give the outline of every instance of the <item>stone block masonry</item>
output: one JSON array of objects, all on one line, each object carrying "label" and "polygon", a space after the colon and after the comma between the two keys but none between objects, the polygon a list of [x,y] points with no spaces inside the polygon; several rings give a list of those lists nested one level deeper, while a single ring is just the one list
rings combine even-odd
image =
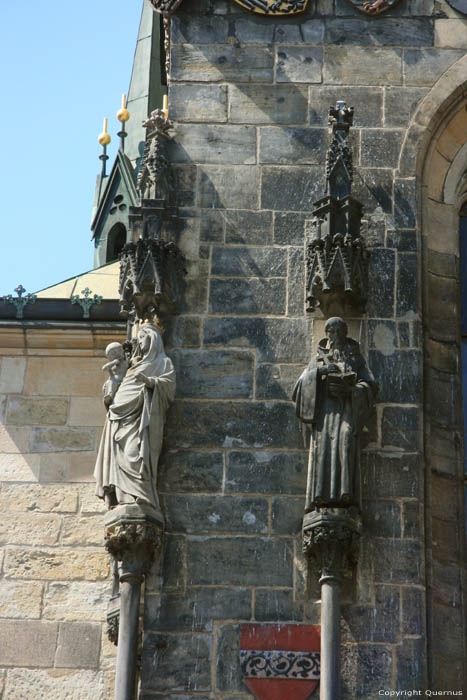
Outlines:
[{"label": "stone block masonry", "polygon": [[[420,340],[419,244],[415,186],[417,138],[408,150],[407,128],[431,87],[462,55],[459,46],[440,46],[431,6],[401,2],[397,10],[375,18],[359,15],[345,2],[310,4],[306,12],[292,19],[253,16],[231,2],[184,2],[173,18],[169,110],[176,124],[173,151],[177,174],[183,180],[179,203],[183,222],[178,242],[190,262],[186,287],[195,289],[181,317],[168,324],[168,348],[178,368],[178,397],[169,416],[159,483],[171,538],[166,538],[164,559],[147,600],[143,669],[145,697],[202,696],[228,700],[251,697],[242,681],[238,663],[238,629],[243,621],[319,622],[318,588],[313,570],[308,579],[299,536],[306,482],[307,454],[290,399],[293,386],[325,331],[320,312],[307,318],[304,308],[304,262],[305,222],[323,191],[328,108],[341,98],[356,109],[351,135],[355,169],[354,194],[364,205],[365,237],[370,253],[370,294],[366,316],[348,320],[350,335],[358,340],[381,387],[377,411],[367,429],[362,457],[364,528],[359,568],[343,588],[344,699],[374,698],[378,690],[426,683],[425,624],[425,553],[422,534],[423,492],[421,449],[422,358]],[[183,657],[183,673],[175,673],[170,666]]]}]

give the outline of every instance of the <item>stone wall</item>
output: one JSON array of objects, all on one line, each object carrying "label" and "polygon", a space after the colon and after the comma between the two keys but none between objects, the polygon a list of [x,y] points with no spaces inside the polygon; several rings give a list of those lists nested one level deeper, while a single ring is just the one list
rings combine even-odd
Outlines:
[{"label": "stone wall", "polygon": [[98,439],[105,415],[101,399],[103,347],[116,337],[111,331],[99,334],[88,331],[40,331],[3,328],[0,368],[1,417],[0,440],[0,697],[4,700],[22,700],[33,697],[79,700],[92,697],[101,700],[112,697],[114,647],[108,642],[104,623],[109,590],[108,559],[103,547],[103,509],[95,496],[92,473]]},{"label": "stone wall", "polygon": [[307,454],[290,399],[293,385],[324,332],[320,314],[307,318],[304,309],[304,230],[315,200],[323,193],[328,109],[339,98],[354,106],[354,195],[364,203],[370,259],[370,300],[365,318],[348,319],[351,336],[358,340],[380,385],[378,409],[367,434],[363,457],[364,489],[364,533],[358,570],[345,583],[342,621],[344,698],[374,698],[379,690],[434,687],[459,690],[463,681],[454,662],[450,672],[428,678],[425,620],[424,477],[422,457],[422,349],[415,162],[425,130],[407,128],[430,89],[465,54],[464,24],[445,3],[401,3],[395,11],[374,19],[358,15],[344,2],[319,2],[298,19],[263,18],[241,11],[233,2],[185,2],[172,20],[172,60],[169,106],[176,132],[171,150],[183,223],[179,242],[189,260],[185,307],[172,332],[172,352],[178,374],[178,398],[170,416],[160,483],[168,529],[162,572],[148,594],[143,664],[144,698],[200,695],[231,700],[249,696],[241,679],[238,661],[238,626],[243,621],[320,621],[316,571],[308,574],[299,548]]}]

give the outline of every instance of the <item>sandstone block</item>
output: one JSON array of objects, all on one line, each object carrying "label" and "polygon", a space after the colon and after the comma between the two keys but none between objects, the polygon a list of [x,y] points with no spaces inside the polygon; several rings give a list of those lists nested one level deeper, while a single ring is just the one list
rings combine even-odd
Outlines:
[{"label": "sandstone block", "polygon": [[407,49],[404,53],[404,72],[406,85],[411,86],[432,86],[448,69],[451,65],[461,57],[463,53],[461,50],[449,49],[424,48],[422,49]]},{"label": "sandstone block", "polygon": [[67,481],[67,475],[70,459],[70,453],[54,452],[56,453],[48,453],[40,455],[39,477],[39,481],[44,484],[57,482],[62,483]]},{"label": "sandstone block", "polygon": [[278,85],[258,85],[250,86],[246,85],[241,87],[230,86],[230,120],[234,123],[265,124],[305,124],[307,116],[307,97],[306,88],[300,86]]},{"label": "sandstone block", "polygon": [[274,242],[279,245],[302,245],[304,240],[304,229],[306,214],[275,212],[274,217]]},{"label": "sandstone block", "polygon": [[204,16],[200,17],[195,15],[188,17],[181,15],[174,15],[171,27],[171,41],[175,44],[218,44],[227,43],[229,28],[227,18],[219,16]]},{"label": "sandstone block", "polygon": [[261,191],[261,197],[262,207],[266,209],[289,211],[312,211],[316,200],[323,194],[323,169],[319,166],[264,166]]},{"label": "sandstone block", "polygon": [[63,523],[62,544],[67,545],[75,545],[79,546],[90,545],[94,545],[98,546],[103,544],[104,540],[104,528],[102,516],[84,516],[80,514],[79,516],[64,516]]},{"label": "sandstone block", "polygon": [[217,276],[272,277],[282,277],[286,276],[287,272],[285,252],[280,249],[269,247],[229,247],[227,248],[215,246],[212,253],[211,270],[212,274]]},{"label": "sandstone block", "polygon": [[420,478],[419,473],[420,466],[418,456],[414,455],[363,453],[362,457],[364,493],[376,498],[395,498],[399,497],[418,498]]},{"label": "sandstone block", "polygon": [[227,122],[227,87],[215,85],[178,85],[174,82],[169,88],[170,118],[176,121],[201,122]]},{"label": "sandstone block", "polygon": [[205,45],[201,47],[186,45],[173,45],[171,53],[171,81],[220,82],[272,82],[274,57],[271,48],[263,46]]},{"label": "sandstone block", "polygon": [[58,625],[52,622],[16,620],[0,620],[0,662],[1,666],[53,667],[58,629]]},{"label": "sandstone block", "polygon": [[70,450],[77,450],[84,451],[93,449],[95,445],[95,430],[90,430],[70,427],[60,428],[32,428],[31,435],[31,451],[36,452],[58,452]]},{"label": "sandstone block", "polygon": [[94,357],[83,358],[79,357],[31,357],[28,361],[25,384],[25,391],[26,395],[67,396],[95,396],[100,398],[103,380],[102,365],[102,358]]},{"label": "sandstone block", "polygon": [[326,129],[303,128],[297,127],[262,127],[260,131],[260,141],[259,162],[264,163],[297,165],[302,164],[311,164],[318,165],[323,162],[328,144],[328,134]]},{"label": "sandstone block", "polygon": [[[406,127],[416,110],[418,106],[429,90],[423,87],[387,87],[385,91],[384,116],[384,122],[387,127]],[[406,77],[407,75],[407,67],[406,69]]]},{"label": "sandstone block", "polygon": [[93,474],[96,458],[96,452],[80,452],[76,451],[71,453],[68,465],[65,473],[67,482],[93,482],[94,479]]},{"label": "sandstone block", "polygon": [[290,535],[295,535],[301,531],[304,512],[304,497],[279,496],[275,496],[272,500],[271,521],[273,534]]},{"label": "sandstone block", "polygon": [[254,616],[255,620],[268,622],[295,621],[303,622],[303,602],[298,601],[294,601],[293,592],[291,589],[260,589],[255,590],[255,607]]},{"label": "sandstone block", "polygon": [[303,366],[292,365],[264,364],[257,365],[256,378],[256,398],[261,399],[277,399],[290,400],[292,396],[294,386],[298,378],[303,370]]},{"label": "sandstone block", "polygon": [[350,46],[346,47],[336,46],[329,46],[325,48],[324,68],[324,83],[354,85],[400,85],[402,81],[402,53],[401,49]]},{"label": "sandstone block", "polygon": [[267,533],[268,505],[266,499],[256,498],[241,498],[237,496],[223,496],[185,495],[183,499],[184,507],[180,509],[180,496],[165,495],[163,499],[167,521],[170,525],[171,530],[196,534],[217,532],[232,533]]},{"label": "sandstone block", "polygon": [[467,48],[467,20],[458,17],[455,19],[450,19],[444,18],[435,20],[435,46],[444,48],[447,47],[457,49],[463,49]]},{"label": "sandstone block", "polygon": [[101,621],[105,619],[109,591],[107,582],[89,582],[74,581],[70,582],[50,582],[47,586],[44,596],[43,618],[50,620],[84,620]]},{"label": "sandstone block", "polygon": [[383,583],[412,583],[417,584],[421,583],[422,568],[422,563],[420,553],[420,543],[418,542],[400,540],[382,539],[378,541],[378,546],[374,548],[374,571],[375,581]]},{"label": "sandstone block", "polygon": [[8,404],[6,422],[11,425],[63,425],[67,422],[68,408],[68,401],[65,399],[40,399],[17,397],[9,397]]},{"label": "sandstone block", "polygon": [[95,397],[90,398],[86,397],[76,397],[72,396],[70,403],[70,413],[68,425],[73,426],[96,426],[100,427],[104,424],[105,416],[105,409],[102,401]]},{"label": "sandstone block", "polygon": [[377,129],[362,129],[361,134],[361,150],[360,161],[362,166],[371,167],[377,167],[383,163],[387,167],[397,168],[404,132],[399,130]]},{"label": "sandstone block", "polygon": [[383,91],[380,87],[341,86],[337,87],[325,85],[310,87],[310,122],[311,126],[325,127],[328,119],[329,106],[334,106],[338,100],[344,100],[349,106],[358,105],[358,109],[354,112],[354,127],[370,127],[374,128],[382,126],[382,105]]},{"label": "sandstone block", "polygon": [[277,52],[277,58],[276,79],[278,83],[290,82],[291,83],[322,83],[323,56],[323,51],[321,47],[299,46],[287,46],[279,45]]},{"label": "sandstone block", "polygon": [[223,625],[216,630],[217,640],[216,686],[220,691],[229,692],[236,691],[243,693],[245,685],[242,673],[240,667],[240,655],[239,644],[240,632],[239,625]]},{"label": "sandstone block", "polygon": [[433,24],[432,20],[409,18],[385,18],[385,21],[375,24],[372,17],[361,17],[357,18],[328,18],[326,24],[325,42],[329,44],[344,44],[394,46],[431,46],[433,42]]},{"label": "sandstone block", "polygon": [[0,519],[0,542],[6,544],[55,545],[58,540],[62,520],[60,516],[56,515],[47,515],[39,513],[19,513],[9,512],[6,518],[4,513]]},{"label": "sandstone block", "polygon": [[373,698],[381,688],[390,688],[392,677],[392,648],[388,645],[378,644],[354,645],[343,645],[341,653],[342,675],[342,692],[350,697],[364,697]]},{"label": "sandstone block", "polygon": [[40,468],[40,456],[37,454],[27,454],[29,453],[15,454],[0,454],[0,480],[7,482],[34,482],[38,480]]},{"label": "sandstone block", "polygon": [[0,424],[0,453],[8,454],[21,453],[28,453],[29,439],[31,431],[30,427],[6,426]]},{"label": "sandstone block", "polygon": [[20,394],[23,390],[26,365],[26,358],[18,357],[3,357],[1,362],[0,371],[0,393],[13,393]]},{"label": "sandstone block", "polygon": [[[293,578],[292,563],[292,547],[290,542],[285,540],[260,537],[189,537],[188,542],[188,584],[193,585],[242,585],[291,587]],[[269,565],[274,561],[274,566]]]},{"label": "sandstone block", "polygon": [[0,579],[0,618],[39,618],[41,615],[41,606],[43,586],[37,582],[23,582],[4,579]]},{"label": "sandstone block", "polygon": [[72,622],[64,622],[60,624],[55,661],[55,667],[60,668],[97,668],[99,664],[99,658],[101,634],[101,625],[95,624]]},{"label": "sandstone block", "polygon": [[397,586],[386,585],[375,587],[375,605],[343,605],[343,631],[343,642],[379,642],[396,643],[399,638],[399,590]]},{"label": "sandstone block", "polygon": [[[377,500],[379,501],[365,500],[364,518],[365,532],[371,537],[401,538],[401,509],[399,503],[393,501],[389,501]],[[372,497],[372,493],[368,493],[368,498]]]},{"label": "sandstone block", "polygon": [[253,493],[280,493],[301,494],[305,492],[307,471],[307,456],[304,450],[295,452],[245,451],[229,452],[225,487],[228,492]]},{"label": "sandstone block", "polygon": [[13,511],[29,513],[37,511],[42,512],[54,512],[58,513],[69,512],[76,512],[78,505],[78,492],[76,488],[66,486],[62,487],[42,486],[37,484],[31,484],[25,489],[23,485],[11,484],[0,484],[0,511]]},{"label": "sandstone block", "polygon": [[102,672],[89,671],[69,672],[61,670],[40,670],[14,669],[9,672],[4,696],[5,700],[24,700],[29,697],[35,697],[62,698],[68,700],[87,700],[91,697],[95,700],[106,700],[109,696],[104,694],[104,680]]},{"label": "sandstone block", "polygon": [[7,552],[4,564],[5,575],[10,578],[26,579],[71,580],[78,579],[90,581],[102,580],[107,578],[108,570],[108,557],[104,551],[97,551],[89,549],[80,550],[68,548],[54,549],[10,547]]}]

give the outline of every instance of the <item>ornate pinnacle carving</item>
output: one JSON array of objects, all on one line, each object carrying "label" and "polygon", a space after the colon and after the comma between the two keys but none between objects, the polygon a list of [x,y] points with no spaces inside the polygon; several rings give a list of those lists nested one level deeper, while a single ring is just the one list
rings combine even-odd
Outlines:
[{"label": "ornate pinnacle carving", "polygon": [[179,6],[182,2],[182,0],[149,0],[151,5],[155,11],[164,14],[169,14],[175,11]]},{"label": "ornate pinnacle carving", "polygon": [[346,106],[345,102],[339,101],[329,112],[329,122],[332,126],[333,135],[326,161],[326,195],[315,203],[314,218],[307,222],[307,302],[309,311],[314,311],[318,305],[326,316],[345,314],[352,311],[363,312],[367,297],[367,253],[360,233],[362,216],[362,205],[350,195],[353,176],[352,154],[349,142],[349,131],[353,121],[353,108]]},{"label": "ornate pinnacle carving", "polygon": [[165,116],[163,110],[157,109],[152,112],[150,117],[141,124],[147,129],[147,134],[142,163],[137,180],[137,188],[143,198],[160,199],[167,201],[171,193],[170,173],[169,164],[166,152],[166,142],[170,138],[169,132],[173,125]]}]

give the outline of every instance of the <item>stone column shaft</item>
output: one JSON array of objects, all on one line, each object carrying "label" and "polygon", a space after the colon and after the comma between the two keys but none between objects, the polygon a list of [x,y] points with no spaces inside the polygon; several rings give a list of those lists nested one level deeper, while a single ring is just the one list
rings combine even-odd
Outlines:
[{"label": "stone column shaft", "polygon": [[120,610],[119,637],[117,655],[115,685],[115,700],[134,700],[136,688],[138,643],[139,639],[139,613],[141,589],[141,580],[134,577],[120,582]]}]

